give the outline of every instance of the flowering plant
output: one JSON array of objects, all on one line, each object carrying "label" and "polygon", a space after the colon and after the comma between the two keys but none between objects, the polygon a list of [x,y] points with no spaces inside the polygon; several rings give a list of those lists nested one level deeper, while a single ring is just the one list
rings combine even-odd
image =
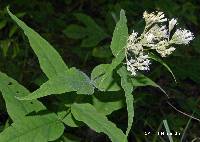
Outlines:
[{"label": "flowering plant", "polygon": [[[158,52],[163,58],[169,55],[176,49],[172,46],[175,44],[188,44],[194,37],[190,31],[178,29],[173,33],[173,31],[177,24],[176,18],[168,21],[168,27],[161,25],[167,21],[162,12],[150,13],[144,12],[144,17],[146,24],[144,31],[140,36],[134,31],[129,37],[128,33],[127,20],[123,9],[120,13],[120,18],[115,27],[110,48],[114,56],[111,64],[102,64],[95,67],[92,72],[90,77],[74,67],[68,67],[54,48],[43,38],[36,32],[19,19],[7,9],[10,16],[24,32],[28,39],[31,47],[34,51],[38,58],[40,66],[48,80],[42,84],[39,88],[32,92],[27,89],[16,81],[5,74],[0,72],[0,90],[5,101],[8,113],[13,122],[0,134],[0,142],[10,142],[17,139],[21,142],[33,141],[42,142],[54,141],[62,136],[66,125],[70,127],[80,127],[85,124],[97,132],[103,132],[114,142],[127,142],[129,133],[132,127],[134,114],[134,101],[132,93],[135,88],[142,86],[152,86],[158,88],[167,95],[165,91],[157,84],[149,78],[141,74],[137,76],[137,71],[142,70],[149,70],[150,60],[149,54],[154,50]],[[113,99],[103,102],[95,96],[100,96],[109,91],[122,93],[123,90],[125,97],[128,116],[128,125],[125,133],[106,117],[112,113],[112,112],[124,107],[123,97],[117,100]],[[62,98],[60,102],[61,111],[59,109],[54,112],[50,111],[39,99],[51,95],[58,95],[63,94],[66,98]],[[120,84],[114,77],[114,72],[120,80]],[[127,69],[123,63],[125,57]],[[39,138],[36,139],[36,134]]]},{"label": "flowering plant", "polygon": [[[194,39],[194,35],[188,30],[184,29],[176,29],[175,33],[172,32],[177,24],[177,20],[173,18],[169,22],[165,17],[163,12],[156,12],[148,13],[145,11],[143,15],[143,17],[146,23],[143,33],[138,37],[138,33],[133,30],[132,34],[128,37],[127,44],[125,48],[126,52],[125,51],[126,57],[127,70],[131,72],[131,74],[135,76],[137,71],[140,70],[149,70],[149,66],[151,63],[149,59],[149,54],[151,50],[155,50],[162,56],[160,57],[165,57],[171,54],[175,49],[176,48],[172,45],[179,44],[187,44],[192,40]],[[168,25],[161,25],[165,23],[168,22]]]}]

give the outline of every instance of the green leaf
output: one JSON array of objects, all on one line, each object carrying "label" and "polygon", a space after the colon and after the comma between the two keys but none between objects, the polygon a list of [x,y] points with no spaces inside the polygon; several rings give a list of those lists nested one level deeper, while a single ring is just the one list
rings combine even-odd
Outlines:
[{"label": "green leaf", "polygon": [[0,30],[4,28],[6,26],[7,22],[6,20],[1,20],[0,23]]},{"label": "green leaf", "polygon": [[122,108],[125,106],[124,103],[123,98],[124,98],[121,94],[121,92],[117,93],[118,92],[108,92],[102,93],[104,92],[100,92],[94,95],[92,95],[93,99],[93,103],[92,103],[93,105],[99,113],[101,113],[105,115],[109,115],[113,112]]},{"label": "green leaf", "polygon": [[125,11],[123,10],[121,10],[120,15],[120,19],[117,24],[114,31],[111,44],[111,47],[110,47],[114,56],[117,58],[120,58],[121,62],[123,60],[125,56],[125,52],[124,49],[126,45],[128,36],[128,28],[126,22],[127,24],[127,20],[125,15]]},{"label": "green leaf", "polygon": [[73,25],[70,25],[63,31],[66,36],[70,38],[76,39],[80,39],[84,38],[87,34],[85,28],[81,26],[72,24]]},{"label": "green leaf", "polygon": [[131,129],[133,121],[134,113],[134,109],[133,105],[134,101],[132,93],[133,91],[133,85],[131,79],[128,75],[127,71],[125,67],[122,67],[117,71],[121,78],[121,85],[124,90],[125,94],[127,107],[128,117],[128,127],[126,133],[127,137]]},{"label": "green leaf", "polygon": [[93,56],[99,58],[111,58],[112,57],[112,53],[110,51],[109,46],[106,45],[104,46],[93,48],[92,53]]},{"label": "green leaf", "polygon": [[173,76],[175,83],[176,81],[176,79],[172,71],[168,65],[162,60],[157,56],[154,54],[150,54],[149,57],[154,60],[158,62],[164,66],[171,74]]},{"label": "green leaf", "polygon": [[151,86],[159,88],[163,93],[167,95],[168,94],[164,91],[166,90],[164,90],[157,84],[149,78],[146,76],[142,74],[140,74],[137,76],[132,77],[132,83],[134,87],[145,86]]},{"label": "green leaf", "polygon": [[126,137],[122,131],[118,128],[117,128],[115,124],[111,122],[102,114],[97,112],[95,108],[90,104],[75,104],[77,103],[73,104],[71,109],[72,111],[72,113],[76,120],[81,121],[87,124],[90,128],[95,130],[95,131],[100,133],[101,132],[105,133],[110,138],[112,142],[127,142]]},{"label": "green leaf", "polygon": [[[112,52],[115,57],[110,65],[106,65],[106,72],[100,77],[99,77],[97,82],[96,85],[99,90],[104,91],[108,90],[107,86],[108,88],[110,84],[109,80],[110,81],[111,80],[110,77],[112,77],[113,71],[123,60],[125,56],[125,54],[124,47],[126,46],[128,35],[128,30],[126,22],[128,22],[127,21],[124,10],[121,10],[120,15],[120,19],[117,24],[114,31],[111,44],[111,48]],[[96,75],[95,77],[97,77]]]},{"label": "green leaf", "polygon": [[91,78],[96,88],[97,88],[102,91],[119,91],[121,89],[117,83],[115,81],[112,76],[113,75],[111,65],[109,64],[103,64],[96,66],[93,70],[91,74]]},{"label": "green leaf", "polygon": [[[167,120],[163,120],[163,123],[167,133],[170,134],[171,133],[168,125]],[[172,136],[171,135],[167,135],[169,139],[170,142],[174,142]]]},{"label": "green leaf", "polygon": [[81,13],[77,13],[76,15],[75,13],[76,18],[82,23],[83,23],[85,27],[77,25],[71,25],[67,27],[64,31],[65,35],[66,35],[70,38],[78,39],[83,38],[81,45],[83,47],[92,47],[96,46],[99,42],[108,37],[107,33],[89,16]]},{"label": "green leaf", "polygon": [[7,111],[9,115],[14,122],[18,120],[20,120],[26,115],[32,112],[37,112],[41,110],[43,110],[46,108],[40,102],[36,100],[32,101],[22,101],[18,100],[15,96],[23,97],[29,94],[29,92],[26,88],[21,85],[16,81],[5,74],[0,72],[0,91],[1,91],[6,104]]},{"label": "green leaf", "polygon": [[54,77],[50,79],[42,85],[41,84],[40,88],[35,91],[29,95],[28,95],[24,97],[19,97],[20,100],[32,100],[46,96],[53,94],[62,94],[68,92],[76,91],[78,95],[79,94],[93,94],[94,90],[94,88],[90,80],[87,75],[80,71],[74,68],[70,68],[67,72]]},{"label": "green leaf", "polygon": [[6,129],[1,133],[0,134],[0,141],[3,142],[44,142],[53,141],[57,139],[63,134],[64,130],[64,126],[58,119],[55,114],[45,114],[47,115],[37,116],[31,116],[25,117],[19,121],[14,122],[11,126]]},{"label": "green leaf", "polygon": [[60,73],[66,72],[66,71],[68,68],[56,50],[44,39],[36,32],[29,27],[22,21],[19,19],[8,10],[10,9],[7,9],[8,12],[12,19],[17,23],[20,28],[22,28],[25,34],[28,38],[31,46],[37,56],[38,57],[41,68],[43,71],[47,76],[49,78],[53,77],[59,74]]},{"label": "green leaf", "polygon": [[8,51],[8,50],[11,44],[11,41],[8,39],[4,40],[1,40],[0,43],[1,49],[2,47],[3,54],[6,58]]}]

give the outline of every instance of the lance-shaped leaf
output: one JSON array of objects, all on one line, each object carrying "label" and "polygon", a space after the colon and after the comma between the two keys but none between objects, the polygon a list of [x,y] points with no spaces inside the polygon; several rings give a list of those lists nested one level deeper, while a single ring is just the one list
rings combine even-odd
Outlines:
[{"label": "lance-shaped leaf", "polygon": [[149,56],[150,58],[158,62],[164,66],[171,74],[174,79],[175,83],[176,81],[176,80],[175,76],[170,68],[164,61],[154,54],[151,53]]},{"label": "lance-shaped leaf", "polygon": [[95,130],[95,131],[100,133],[101,132],[105,133],[110,138],[112,142],[127,142],[125,134],[120,129],[116,127],[116,125],[107,119],[107,117],[102,114],[97,112],[95,108],[90,104],[76,104],[76,103],[72,105],[71,109],[72,113],[76,120],[81,121],[88,125],[91,129]]},{"label": "lance-shaped leaf", "polygon": [[133,91],[133,85],[131,79],[128,75],[127,71],[125,67],[122,67],[117,71],[121,78],[121,85],[124,90],[125,94],[127,107],[128,117],[128,127],[126,133],[127,137],[131,129],[133,121],[134,113],[133,101],[134,101],[132,93]]},{"label": "lance-shaped leaf", "polygon": [[114,31],[111,44],[111,47],[110,47],[114,56],[121,59],[121,61],[123,60],[125,56],[125,52],[124,49],[126,45],[128,36],[128,34],[127,21],[125,14],[125,12],[126,11],[122,10],[120,12],[120,19],[117,24]]},{"label": "lance-shaped leaf", "polygon": [[22,97],[27,95],[30,93],[26,88],[21,85],[16,81],[5,74],[0,72],[0,93],[1,91],[6,104],[7,111],[9,115],[14,122],[21,119],[26,115],[32,112],[37,112],[41,110],[43,110],[46,108],[40,102],[36,100],[32,101],[22,101],[18,100],[15,96],[17,96]]},{"label": "lance-shaped leaf", "polygon": [[167,95],[166,91],[163,89],[156,83],[152,80],[146,76],[142,74],[137,74],[139,75],[135,76],[134,77],[129,74],[132,79],[131,78],[132,82],[132,83],[134,87],[147,86],[151,86],[159,88],[163,93]]},{"label": "lance-shaped leaf", "polygon": [[11,17],[19,26],[24,32],[26,36],[27,36],[31,46],[37,56],[38,57],[41,68],[48,78],[50,78],[61,73],[65,72],[68,68],[64,62],[61,57],[55,49],[43,38],[36,32],[25,24],[24,22],[19,19],[8,10],[10,9],[7,9],[8,12]]},{"label": "lance-shaped leaf", "polygon": [[63,133],[64,129],[64,125],[60,122],[55,114],[45,114],[47,115],[37,116],[31,116],[25,117],[19,121],[14,122],[11,126],[6,129],[1,133],[0,134],[0,141],[3,142],[44,142],[53,141],[59,138]]},{"label": "lance-shaped leaf", "polygon": [[93,79],[96,78],[95,84],[98,89],[102,91],[107,91],[111,88],[108,88],[110,84],[109,84],[112,78],[113,71],[123,60],[125,56],[125,51],[124,49],[126,45],[128,36],[127,20],[125,14],[124,10],[121,10],[120,13],[120,19],[116,25],[113,35],[111,45],[110,47],[115,58],[113,59],[111,64],[101,66],[107,67],[106,68],[106,72],[100,76],[96,76],[96,70],[98,70],[98,68],[97,67],[94,71],[93,69],[92,75]]},{"label": "lance-shaped leaf", "polygon": [[66,73],[60,74],[50,79],[42,85],[40,86],[41,87],[29,95],[24,97],[19,97],[20,100],[32,100],[46,96],[53,94],[62,94],[68,92],[76,91],[78,95],[79,94],[93,94],[94,90],[94,88],[90,80],[87,75],[80,71],[74,68],[70,68]]}]

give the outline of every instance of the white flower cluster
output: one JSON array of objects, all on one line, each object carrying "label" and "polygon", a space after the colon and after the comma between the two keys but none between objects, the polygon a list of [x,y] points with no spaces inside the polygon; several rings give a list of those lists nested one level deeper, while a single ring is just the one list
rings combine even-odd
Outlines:
[{"label": "white flower cluster", "polygon": [[168,26],[164,25],[161,25],[166,22],[167,22],[167,17],[166,19],[163,12],[158,12],[148,13],[145,11],[143,15],[143,17],[146,23],[145,28],[143,33],[138,37],[138,33],[133,31],[131,35],[129,37],[127,41],[126,52],[126,58],[127,70],[131,72],[131,74],[135,76],[138,70],[149,70],[150,61],[149,58],[148,54],[151,50],[155,50],[163,57],[165,57],[171,54],[175,49],[172,45],[177,44],[187,44],[192,40],[194,39],[194,35],[188,30],[184,29],[176,29],[174,33],[172,32],[175,27],[177,24],[177,20],[173,18],[169,21],[168,22]]}]

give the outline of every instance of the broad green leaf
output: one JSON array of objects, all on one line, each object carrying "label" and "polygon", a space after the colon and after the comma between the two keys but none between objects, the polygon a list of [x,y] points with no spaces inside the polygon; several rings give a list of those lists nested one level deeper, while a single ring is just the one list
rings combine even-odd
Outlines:
[{"label": "broad green leaf", "polygon": [[60,112],[57,113],[58,117],[62,120],[62,122],[68,126],[73,127],[79,127],[81,124],[82,123],[78,121],[74,119],[74,118],[71,113],[69,109],[68,110],[64,110]]},{"label": "broad green leaf", "polygon": [[173,77],[175,82],[176,82],[176,79],[172,71],[168,65],[157,56],[153,54],[152,55],[151,53],[149,57],[154,60],[160,63],[161,64],[170,72]]},{"label": "broad green leaf", "polygon": [[22,101],[18,100],[15,96],[22,97],[27,95],[30,93],[26,88],[21,85],[16,81],[5,74],[0,72],[0,93],[1,91],[6,104],[7,111],[9,115],[14,122],[21,119],[26,115],[32,112],[37,112],[41,110],[44,110],[45,108],[40,102],[36,100],[32,101]]},{"label": "broad green leaf", "polygon": [[66,36],[70,38],[77,39],[81,39],[85,37],[87,35],[86,30],[84,27],[77,25],[72,24],[72,25],[67,26],[67,28],[63,31]]},{"label": "broad green leaf", "polygon": [[66,73],[60,74],[50,79],[42,85],[40,86],[41,87],[29,95],[22,97],[18,98],[21,100],[32,100],[46,96],[54,94],[62,94],[68,92],[76,91],[78,95],[79,94],[93,94],[94,90],[94,88],[90,80],[87,75],[80,71],[74,68],[70,68]]},{"label": "broad green leaf", "polygon": [[36,32],[25,24],[24,22],[19,19],[8,10],[10,9],[7,9],[8,12],[12,19],[17,23],[20,28],[22,28],[25,34],[28,38],[31,46],[37,56],[38,57],[41,68],[43,71],[47,76],[49,78],[53,77],[59,74],[60,73],[66,72],[66,71],[68,68],[56,50],[44,39]]},{"label": "broad green leaf", "polygon": [[125,67],[122,67],[117,71],[121,78],[121,85],[124,90],[125,94],[127,107],[128,117],[128,127],[126,133],[126,135],[127,137],[131,129],[133,121],[134,113],[134,106],[133,108],[134,99],[132,94],[133,90],[133,87],[131,79],[128,75],[127,71]]},{"label": "broad green leaf", "polygon": [[104,92],[106,93],[101,92],[97,93],[99,92],[96,93],[98,94],[92,95],[93,99],[93,103],[92,103],[96,110],[101,113],[105,115],[109,115],[113,112],[122,108],[125,106],[123,101],[124,97],[122,96],[120,92],[119,93],[117,92]]},{"label": "broad green leaf", "polygon": [[91,129],[95,130],[95,131],[100,133],[101,132],[105,133],[110,138],[112,142],[127,142],[125,134],[120,129],[116,127],[116,125],[107,119],[107,117],[102,114],[97,112],[95,108],[90,104],[75,104],[77,103],[73,104],[71,109],[72,111],[72,113],[76,120],[81,121],[88,125]]},{"label": "broad green leaf", "polygon": [[103,64],[96,66],[93,70],[91,74],[91,78],[95,87],[102,91],[116,91],[120,90],[120,88],[116,82],[114,80],[112,76],[113,76],[112,69],[110,64]]},{"label": "broad green leaf", "polygon": [[38,116],[31,116],[25,117],[19,121],[14,122],[11,126],[6,129],[1,133],[0,134],[0,141],[3,142],[44,142],[53,141],[57,139],[63,134],[64,130],[64,126],[60,121],[55,114],[44,114],[46,115]]},{"label": "broad green leaf", "polygon": [[114,31],[111,44],[111,47],[110,47],[114,56],[117,58],[120,58],[121,62],[123,60],[125,56],[125,52],[124,49],[126,45],[128,36],[128,34],[127,21],[125,14],[125,11],[123,10],[121,10],[120,15],[120,19],[117,24]]},{"label": "broad green leaf", "polygon": [[87,37],[83,39],[82,43],[81,44],[82,47],[91,47],[95,46],[101,41],[107,37],[108,37],[108,36],[102,28],[89,16],[82,13],[77,13],[79,14],[75,14],[76,18],[85,25],[85,31],[87,35]]},{"label": "broad green leaf", "polygon": [[110,47],[106,45],[104,46],[93,48],[92,53],[93,56],[99,58],[103,58],[101,59],[106,58],[111,58],[112,56],[112,54],[109,48]]}]

